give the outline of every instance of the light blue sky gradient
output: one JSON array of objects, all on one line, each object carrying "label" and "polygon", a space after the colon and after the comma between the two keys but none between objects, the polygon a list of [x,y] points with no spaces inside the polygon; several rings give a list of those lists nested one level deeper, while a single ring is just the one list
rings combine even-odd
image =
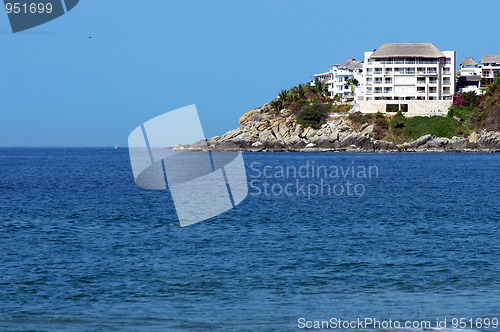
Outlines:
[{"label": "light blue sky gradient", "polygon": [[500,35],[498,31],[500,0],[459,1],[455,0],[385,1],[342,1],[256,0],[248,1],[136,0],[81,0],[79,5],[65,15],[51,22],[24,32],[12,34],[6,13],[0,12],[0,146],[103,146],[126,145],[128,135],[136,126],[166,111],[196,103],[207,138],[237,127],[240,115],[273,99],[281,89],[309,81],[312,74],[328,69],[332,63],[340,63],[349,57],[362,58],[363,52],[372,50],[387,42],[433,42],[440,50],[456,50],[458,63],[467,55],[479,61],[482,54],[500,54]]}]

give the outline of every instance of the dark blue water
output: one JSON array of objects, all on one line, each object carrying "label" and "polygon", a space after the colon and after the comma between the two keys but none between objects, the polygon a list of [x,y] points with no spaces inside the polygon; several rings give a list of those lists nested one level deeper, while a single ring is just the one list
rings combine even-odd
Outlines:
[{"label": "dark blue water", "polygon": [[[487,317],[500,319],[500,154],[392,154],[294,153],[244,154],[249,179],[254,181],[247,199],[236,208],[210,220],[185,228],[179,227],[172,201],[167,192],[142,190],[134,184],[126,150],[99,149],[21,149],[0,149],[0,330],[31,331],[177,331],[280,331],[297,329],[299,317],[308,320],[350,319],[372,317],[381,320],[426,320]],[[335,188],[336,192],[304,196],[302,190],[279,194],[279,189],[296,181],[291,178],[258,174],[265,167],[274,173],[280,166],[299,167],[309,163],[326,166],[367,168],[371,166],[378,170],[378,176],[341,178],[301,178],[299,183],[318,188]],[[348,179],[363,195],[340,193]],[[266,183],[274,188],[274,194],[257,193]]]}]

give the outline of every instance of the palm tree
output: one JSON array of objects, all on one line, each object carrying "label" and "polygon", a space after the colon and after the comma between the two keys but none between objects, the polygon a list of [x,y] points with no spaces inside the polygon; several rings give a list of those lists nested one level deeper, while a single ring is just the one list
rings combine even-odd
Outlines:
[{"label": "palm tree", "polygon": [[282,89],[284,90],[281,90],[278,96],[278,97],[283,103],[287,101],[288,97],[288,91],[286,89]]},{"label": "palm tree", "polygon": [[351,92],[351,93],[354,97],[354,92],[357,86],[359,86],[359,81],[353,77],[350,77],[347,81],[348,84],[350,88]]},{"label": "palm tree", "polygon": [[272,100],[269,104],[274,112],[278,113],[281,109],[281,102],[277,99]]},{"label": "palm tree", "polygon": [[318,96],[319,97],[326,97],[328,94],[328,85],[323,81],[317,81],[315,87],[315,92]]},{"label": "palm tree", "polygon": [[306,90],[302,84],[299,84],[297,87],[297,92],[298,98],[299,100],[304,99],[305,99],[306,91]]},{"label": "palm tree", "polygon": [[294,86],[294,87],[291,88],[288,94],[288,100],[289,102],[293,102],[299,100],[299,97],[298,88]]}]

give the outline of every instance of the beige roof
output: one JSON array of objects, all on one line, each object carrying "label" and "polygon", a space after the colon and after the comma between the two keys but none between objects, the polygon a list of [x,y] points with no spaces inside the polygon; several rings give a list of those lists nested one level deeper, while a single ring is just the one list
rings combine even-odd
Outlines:
[{"label": "beige roof", "polygon": [[479,64],[471,57],[467,57],[459,64],[462,66],[476,66]]},{"label": "beige roof", "polygon": [[357,60],[354,58],[349,58],[339,67],[342,68],[346,68],[351,70],[358,69],[362,69],[363,65],[363,61]]},{"label": "beige roof", "polygon": [[500,55],[483,55],[481,61],[482,64],[491,63],[500,63]]},{"label": "beige roof", "polygon": [[431,43],[390,43],[388,44],[384,44],[378,49],[374,51],[370,57],[373,58],[404,57],[435,58],[445,57],[444,54]]}]

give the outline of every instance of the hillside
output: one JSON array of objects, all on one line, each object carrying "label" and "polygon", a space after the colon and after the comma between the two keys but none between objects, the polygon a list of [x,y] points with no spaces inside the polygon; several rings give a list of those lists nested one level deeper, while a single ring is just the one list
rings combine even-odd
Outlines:
[{"label": "hillside", "polygon": [[447,116],[419,117],[405,117],[402,113],[382,114],[373,114],[351,113],[351,104],[344,104],[337,100],[326,99],[326,87],[320,83],[312,87],[308,85],[300,85],[289,90],[282,90],[274,100],[241,116],[239,128],[208,140],[211,149],[221,150],[270,151],[424,151],[428,150],[445,151],[500,151],[500,75],[487,88],[484,95],[479,96],[474,93],[457,94]]}]

